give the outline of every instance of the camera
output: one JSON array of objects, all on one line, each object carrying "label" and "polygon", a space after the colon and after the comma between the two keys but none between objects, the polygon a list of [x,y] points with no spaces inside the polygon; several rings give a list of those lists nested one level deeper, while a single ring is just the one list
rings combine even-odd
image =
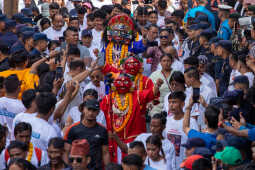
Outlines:
[{"label": "camera", "polygon": [[239,25],[243,28],[247,30],[250,30],[255,27],[255,17],[250,17],[252,16],[248,17],[243,17],[238,19]]}]

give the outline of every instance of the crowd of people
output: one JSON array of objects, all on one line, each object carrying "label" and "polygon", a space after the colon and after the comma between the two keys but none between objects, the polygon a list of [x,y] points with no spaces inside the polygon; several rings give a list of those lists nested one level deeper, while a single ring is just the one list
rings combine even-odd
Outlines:
[{"label": "crowd of people", "polygon": [[0,169],[7,170],[153,170],[219,170],[255,170],[255,4],[254,0],[140,0],[136,1],[126,0],[18,0],[18,13],[11,16],[5,12],[6,2],[0,0]]}]

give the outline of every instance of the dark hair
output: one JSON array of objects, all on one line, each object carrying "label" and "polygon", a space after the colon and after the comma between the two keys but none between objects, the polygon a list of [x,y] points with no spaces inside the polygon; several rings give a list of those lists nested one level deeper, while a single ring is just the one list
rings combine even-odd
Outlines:
[{"label": "dark hair", "polygon": [[241,76],[236,76],[234,79],[234,85],[237,84],[242,84],[246,86],[246,88],[249,88],[249,81],[248,77],[244,75],[239,75]]},{"label": "dark hair", "polygon": [[51,23],[49,19],[47,18],[42,18],[40,22],[40,26],[43,27],[43,25],[47,24],[51,25]]},{"label": "dark hair", "polygon": [[169,59],[171,59],[172,62],[173,60],[173,59],[172,55],[167,53],[163,53],[160,58],[160,62],[166,55]]},{"label": "dark hair", "polygon": [[194,162],[192,165],[192,169],[197,170],[210,170],[212,169],[212,165],[210,160],[205,158],[201,158],[195,161]]},{"label": "dark hair", "polygon": [[139,148],[145,153],[146,153],[145,147],[143,143],[144,142],[138,141],[134,141],[130,143],[129,146],[130,149]]},{"label": "dark hair", "polygon": [[128,15],[131,15],[131,11],[129,9],[125,8],[124,9],[123,7],[122,12]]},{"label": "dark hair", "polygon": [[[149,136],[146,140],[146,144],[151,144],[157,146],[160,150],[164,159],[164,160],[166,163],[165,154],[162,147],[162,143],[161,139],[159,135],[153,135]],[[148,160],[149,162],[149,159]]]},{"label": "dark hair", "polygon": [[155,28],[159,29],[157,28],[160,28],[155,24],[151,24],[148,26],[148,30],[149,30],[154,27]]},{"label": "dark hair", "polygon": [[118,8],[121,12],[123,10],[122,6],[119,4],[114,4],[113,6],[113,10],[114,8]]},{"label": "dark hair", "polygon": [[70,31],[74,32],[78,32],[78,29],[75,27],[71,27],[73,26],[69,27],[65,30],[63,34],[65,38],[67,36],[67,32]]},{"label": "dark hair", "polygon": [[151,11],[147,14],[149,15],[153,14],[158,15],[158,12],[155,10]]},{"label": "dark hair", "polygon": [[250,104],[255,104],[255,87],[252,87],[248,89],[246,96],[246,98]]},{"label": "dark hair", "polygon": [[14,140],[16,141],[11,141],[8,147],[7,146],[7,150],[10,154],[10,150],[16,148],[20,149],[25,152],[26,151],[28,151],[28,145],[20,141]]},{"label": "dark hair", "polygon": [[184,60],[184,64],[187,64],[192,66],[196,68],[198,67],[199,63],[199,61],[197,57],[189,57]]},{"label": "dark hair", "polygon": [[0,139],[3,139],[3,137],[6,137],[7,127],[4,126],[0,124]]},{"label": "dark hair", "polygon": [[75,61],[71,61],[69,66],[70,70],[75,70],[73,69],[79,68],[84,69],[85,67],[85,65],[83,61],[79,60],[73,60]]},{"label": "dark hair", "polygon": [[17,134],[23,132],[23,131],[27,131],[27,129],[30,133],[31,135],[32,133],[32,127],[29,123],[23,122],[19,122],[19,123],[15,125],[14,132],[14,136],[17,136]]},{"label": "dark hair", "polygon": [[49,9],[60,9],[60,7],[58,3],[54,2],[53,2],[49,5]]},{"label": "dark hair", "polygon": [[98,99],[98,92],[94,89],[89,89],[85,90],[85,92],[83,94],[83,98],[87,96],[92,96],[96,98],[94,99]]},{"label": "dark hair", "polygon": [[7,170],[9,170],[11,166],[15,164],[16,165],[23,169],[24,170],[36,170],[37,168],[28,161],[21,158],[14,158],[16,159],[11,159],[7,167]]},{"label": "dark hair", "polygon": [[68,49],[67,56],[73,55],[80,56],[80,50],[77,46],[73,46],[69,48]]},{"label": "dark hair", "polygon": [[58,137],[54,137],[56,138],[51,138],[48,143],[48,147],[52,146],[57,149],[64,149],[65,142],[62,138]]},{"label": "dark hair", "polygon": [[185,85],[185,79],[183,73],[179,71],[174,71],[171,76],[169,80],[169,84],[170,83],[173,81],[175,81],[184,85]]},{"label": "dark hair", "polygon": [[180,9],[181,10],[175,10],[172,14],[172,16],[174,16],[178,17],[182,19],[184,18],[184,11]]},{"label": "dark hair", "polygon": [[23,64],[28,60],[28,56],[29,54],[24,50],[20,50],[11,55],[10,61],[15,67],[19,65]]},{"label": "dark hair", "polygon": [[89,13],[91,14],[87,14],[86,18],[88,19],[86,20],[92,20],[93,22],[95,18],[93,13]]},{"label": "dark hair", "polygon": [[188,77],[190,78],[194,77],[196,80],[200,80],[200,75],[198,70],[194,67],[189,67],[191,68],[186,69],[184,73],[187,74]]},{"label": "dark hair", "polygon": [[211,105],[207,107],[205,111],[205,117],[208,123],[208,127],[210,128],[217,129],[218,127],[218,117],[220,113],[220,110],[216,107]]},{"label": "dark hair", "polygon": [[48,49],[49,49],[55,44],[58,46],[56,47],[60,46],[60,42],[57,40],[51,40],[50,42],[49,40]]},{"label": "dark hair", "polygon": [[234,53],[231,55],[230,56],[233,60],[237,62],[238,60],[238,54]]},{"label": "dark hair", "polygon": [[2,53],[5,55],[9,55],[10,53],[10,49],[6,44],[2,44],[1,42],[0,47],[1,54]]},{"label": "dark hair", "polygon": [[171,99],[178,99],[184,102],[186,97],[185,93],[181,91],[175,91],[177,92],[173,92],[168,96],[168,100]]},{"label": "dark hair", "polygon": [[29,90],[24,91],[22,95],[22,102],[23,104],[27,109],[31,107],[31,103],[32,103],[34,99],[35,101],[36,95],[36,90],[32,89],[27,89]]},{"label": "dark hair", "polygon": [[158,3],[158,7],[160,7],[162,9],[166,9],[167,8],[167,4],[166,0],[159,0]]},{"label": "dark hair", "polygon": [[148,12],[146,8],[144,7],[138,6],[137,9],[137,15],[141,15],[139,16],[144,15],[148,15]]},{"label": "dark hair", "polygon": [[79,20],[78,16],[69,16],[69,23],[72,21],[76,20],[79,21]]},{"label": "dark hair", "polygon": [[47,115],[51,109],[55,107],[55,105],[57,102],[55,95],[56,94],[54,94],[50,92],[43,92],[39,94],[36,98],[36,102],[38,110],[39,115],[40,114]]},{"label": "dark hair", "polygon": [[20,82],[16,74],[13,74],[11,75],[6,78],[5,77],[4,83],[4,87],[6,91],[6,93],[13,93],[17,92],[18,89],[20,85]]},{"label": "dark hair", "polygon": [[162,125],[166,125],[166,116],[161,113],[156,113],[158,114],[153,115],[151,120],[154,119],[159,119]]},{"label": "dark hair", "polygon": [[143,167],[144,163],[143,165],[143,161],[141,157],[135,154],[131,154],[126,156],[122,159],[122,163],[127,165],[131,165],[135,166],[139,168],[139,170]]},{"label": "dark hair", "polygon": [[85,14],[87,11],[85,7],[79,6],[76,10],[78,14]]},{"label": "dark hair", "polygon": [[114,163],[108,163],[110,164],[106,165],[105,170],[123,170],[122,166],[118,164]]},{"label": "dark hair", "polygon": [[104,11],[100,10],[96,10],[94,13],[94,18],[100,18],[104,20],[106,17],[106,15]]},{"label": "dark hair", "polygon": [[101,10],[107,13],[107,14],[111,14],[112,10],[113,10],[113,6],[111,5],[103,5],[101,8]]}]

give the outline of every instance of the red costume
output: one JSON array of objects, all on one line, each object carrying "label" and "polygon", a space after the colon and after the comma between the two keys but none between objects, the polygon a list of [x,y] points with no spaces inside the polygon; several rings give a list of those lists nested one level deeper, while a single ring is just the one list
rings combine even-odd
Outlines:
[{"label": "red costume", "polygon": [[[107,124],[107,129],[115,132],[124,143],[129,143],[133,141],[138,135],[145,132],[145,112],[141,109],[146,108],[147,104],[155,98],[153,91],[154,90],[150,88],[146,90],[129,92],[130,88],[132,84],[131,80],[127,77],[121,76],[114,81],[115,88],[116,86],[117,91],[110,94],[104,97],[100,104],[101,110],[104,112]],[[110,152],[113,152],[114,157],[113,160],[115,163],[117,160],[117,144],[113,141]],[[125,95],[125,103],[123,107],[120,100],[119,93]]]}]

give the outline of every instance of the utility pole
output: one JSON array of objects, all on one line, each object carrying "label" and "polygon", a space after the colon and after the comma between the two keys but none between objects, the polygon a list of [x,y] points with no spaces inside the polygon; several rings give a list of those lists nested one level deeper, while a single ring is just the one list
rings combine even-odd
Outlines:
[{"label": "utility pole", "polygon": [[14,14],[18,13],[18,1],[20,0],[4,0],[4,11],[3,9],[4,14],[8,16],[9,18],[13,16]]}]

